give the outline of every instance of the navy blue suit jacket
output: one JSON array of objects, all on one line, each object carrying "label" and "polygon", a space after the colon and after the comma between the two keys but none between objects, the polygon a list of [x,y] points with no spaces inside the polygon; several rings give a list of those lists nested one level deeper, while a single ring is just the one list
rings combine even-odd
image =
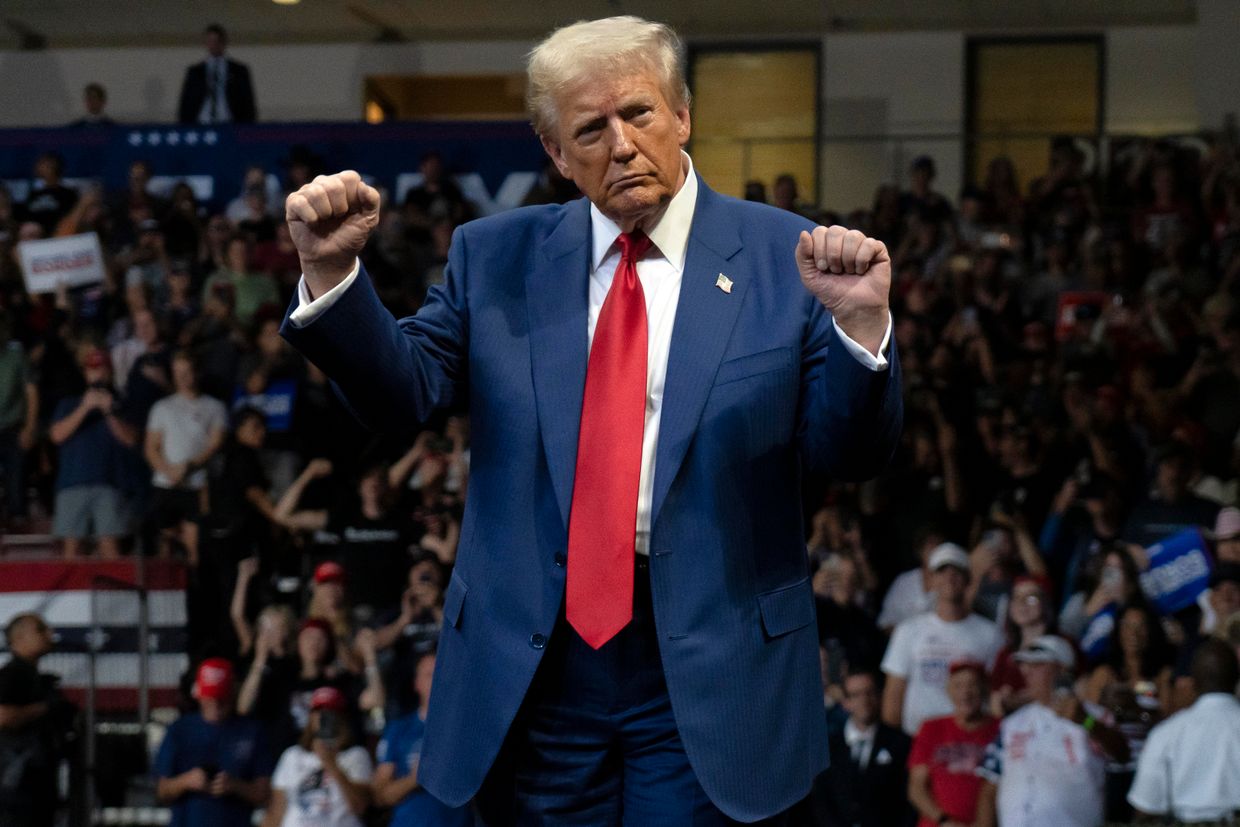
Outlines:
[{"label": "navy blue suit jacket", "polygon": [[[778,812],[805,796],[828,760],[815,617],[804,542],[800,487],[802,468],[849,478],[869,478],[883,468],[896,446],[902,417],[898,363],[893,340],[885,373],[867,370],[839,343],[828,313],[803,287],[793,258],[798,233],[810,223],[787,212],[718,195],[700,183],[671,343],[653,485],[650,575],[661,653],[675,718],[691,764],[706,793],[729,817],[749,821]],[[443,802],[459,806],[479,789],[523,700],[564,599],[567,532],[588,353],[587,326],[591,225],[587,200],[519,209],[465,224],[454,235],[444,284],[433,288],[418,314],[397,322],[383,309],[364,272],[325,314],[301,329],[286,321],[282,334],[330,376],[361,420],[374,428],[407,430],[438,408],[467,401],[471,422],[471,474],[457,561],[445,593],[444,618],[419,781]],[[730,294],[715,286],[720,272],[733,281]]]}]

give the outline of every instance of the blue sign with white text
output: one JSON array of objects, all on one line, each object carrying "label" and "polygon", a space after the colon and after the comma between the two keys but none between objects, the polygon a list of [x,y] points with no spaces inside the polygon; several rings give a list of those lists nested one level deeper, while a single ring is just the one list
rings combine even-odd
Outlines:
[{"label": "blue sign with white text", "polygon": [[1149,568],[1140,575],[1142,589],[1162,614],[1171,614],[1194,604],[1201,593],[1208,588],[1211,568],[1203,537],[1197,529],[1189,529],[1173,535],[1148,549]]}]

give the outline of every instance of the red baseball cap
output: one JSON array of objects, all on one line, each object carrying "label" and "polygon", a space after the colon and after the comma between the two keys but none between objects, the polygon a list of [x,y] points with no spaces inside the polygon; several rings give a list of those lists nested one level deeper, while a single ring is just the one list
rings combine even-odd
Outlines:
[{"label": "red baseball cap", "polygon": [[323,686],[315,689],[311,696],[310,706],[311,710],[326,709],[340,713],[346,712],[348,704],[344,694],[336,688],[331,686]]},{"label": "red baseball cap", "polygon": [[334,561],[325,561],[316,568],[313,577],[315,583],[337,582],[343,584],[346,578],[344,568]]},{"label": "red baseball cap", "polygon": [[233,666],[229,660],[222,658],[209,658],[201,663],[198,668],[194,687],[197,697],[222,701],[231,697],[233,686]]},{"label": "red baseball cap", "polygon": [[987,671],[985,665],[977,660],[965,658],[956,660],[950,663],[949,668],[949,675],[954,675],[960,671],[969,670],[974,670],[983,681],[987,678]]},{"label": "red baseball cap", "polygon": [[83,360],[83,366],[86,368],[111,368],[111,364],[109,355],[98,347],[87,352]]},{"label": "red baseball cap", "polygon": [[1013,588],[1027,583],[1036,585],[1044,595],[1049,596],[1053,595],[1053,587],[1050,579],[1045,575],[1039,575],[1024,574],[1016,576],[1013,580]]}]

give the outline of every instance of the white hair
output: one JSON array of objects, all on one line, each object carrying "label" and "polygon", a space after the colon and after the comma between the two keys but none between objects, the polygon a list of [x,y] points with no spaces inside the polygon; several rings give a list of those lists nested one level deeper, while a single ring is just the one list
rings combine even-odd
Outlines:
[{"label": "white hair", "polygon": [[665,98],[676,109],[688,106],[691,98],[683,71],[684,46],[679,37],[669,26],[626,15],[576,23],[557,29],[529,53],[527,63],[528,83],[526,101],[534,129],[540,135],[548,134],[557,127],[558,114],[555,107],[555,93],[577,82],[620,72],[630,72],[649,69],[657,72]]}]

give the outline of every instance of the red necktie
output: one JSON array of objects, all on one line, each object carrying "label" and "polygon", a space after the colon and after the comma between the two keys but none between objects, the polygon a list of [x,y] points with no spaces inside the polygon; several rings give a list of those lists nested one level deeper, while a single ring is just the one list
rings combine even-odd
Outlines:
[{"label": "red necktie", "polygon": [[566,610],[567,620],[587,643],[597,650],[623,628],[632,618],[636,518],[646,403],[648,334],[645,300],[637,272],[637,262],[651,246],[651,240],[640,231],[619,235],[620,261],[598,318],[589,357],[580,426],[575,478],[569,523]]}]

